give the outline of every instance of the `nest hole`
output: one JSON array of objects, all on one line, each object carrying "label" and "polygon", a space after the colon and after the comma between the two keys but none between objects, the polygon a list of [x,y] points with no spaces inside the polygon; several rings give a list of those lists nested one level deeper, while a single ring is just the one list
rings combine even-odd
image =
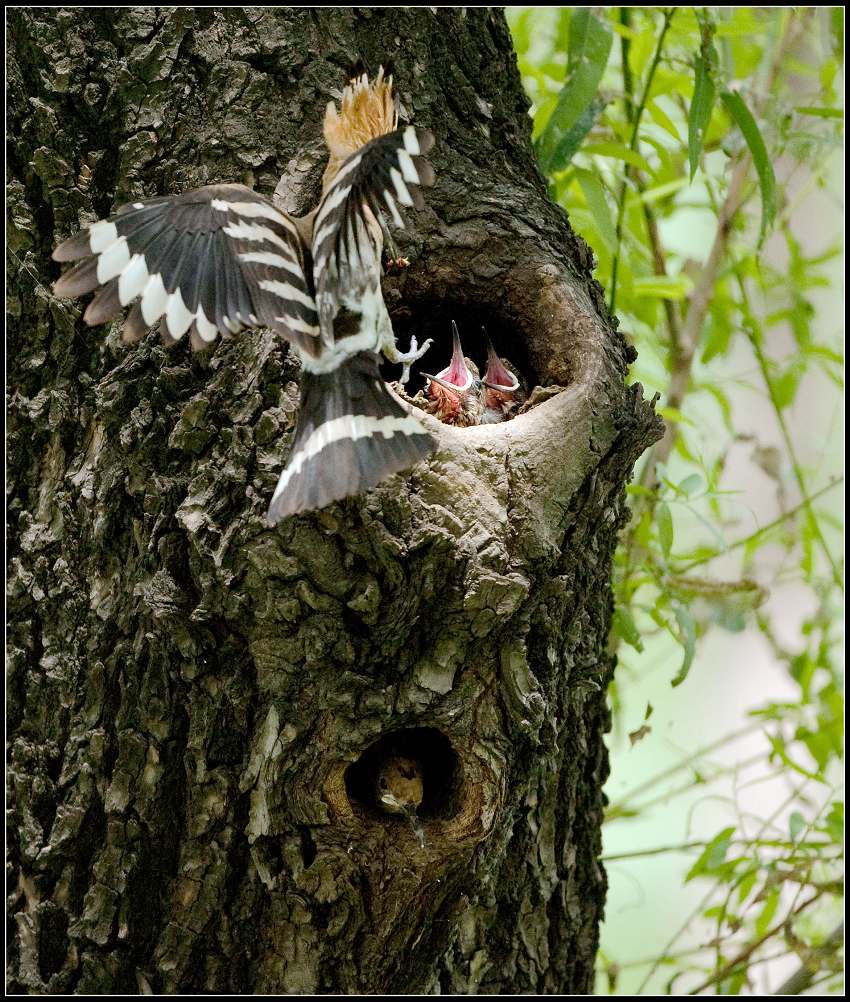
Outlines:
[{"label": "nest hole", "polygon": [[435,728],[412,728],[386,734],[367,748],[358,759],[347,768],[344,775],[346,792],[352,809],[359,814],[384,819],[388,817],[379,800],[378,781],[379,771],[386,760],[394,756],[415,761],[419,765],[423,783],[423,798],[417,814],[421,821],[450,819],[460,812],[462,799],[462,770],[459,758],[447,737]]},{"label": "nest hole", "polygon": [[[412,336],[416,337],[420,346],[429,337],[434,341],[425,355],[411,367],[410,381],[406,388],[411,395],[427,386],[421,372],[437,373],[449,364],[452,352],[452,320],[457,324],[465,356],[471,359],[483,374],[486,368],[487,354],[486,332],[498,354],[513,364],[524,378],[530,391],[537,383],[537,375],[532,369],[522,333],[512,322],[489,307],[446,299],[402,303],[389,310],[399,350],[407,351]],[[383,362],[382,375],[387,380],[398,379],[399,367]]]}]

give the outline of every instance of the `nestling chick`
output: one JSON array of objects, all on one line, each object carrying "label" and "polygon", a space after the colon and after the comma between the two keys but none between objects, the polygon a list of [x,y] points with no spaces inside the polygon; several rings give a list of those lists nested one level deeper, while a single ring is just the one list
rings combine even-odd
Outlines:
[{"label": "nestling chick", "polygon": [[415,759],[393,755],[386,758],[379,769],[376,778],[376,796],[379,803],[387,813],[406,814],[415,810],[421,805],[424,793],[424,788],[421,767]]},{"label": "nestling chick", "polygon": [[452,320],[453,342],[453,352],[450,364],[435,376],[426,373],[422,374],[429,382],[427,394],[431,401],[430,411],[444,423],[465,427],[480,424],[483,408],[483,388],[478,369],[472,361],[464,356],[456,323]]},{"label": "nestling chick", "polygon": [[421,847],[425,847],[425,837],[417,813],[424,796],[424,787],[422,771],[419,762],[409,757],[390,755],[382,763],[376,775],[376,800],[386,813],[399,814],[407,817]]},{"label": "nestling chick", "polygon": [[484,405],[481,420],[481,424],[497,423],[510,419],[523,404],[527,396],[525,388],[514,367],[508,362],[497,355],[488,337],[482,328],[488,349],[488,362],[483,380],[484,392]]}]

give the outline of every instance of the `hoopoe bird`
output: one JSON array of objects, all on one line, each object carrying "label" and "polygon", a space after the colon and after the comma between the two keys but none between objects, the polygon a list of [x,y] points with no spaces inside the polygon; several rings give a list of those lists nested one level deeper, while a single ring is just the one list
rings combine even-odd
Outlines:
[{"label": "hoopoe bird", "polygon": [[405,756],[389,755],[382,762],[376,776],[376,794],[377,802],[386,813],[402,815],[408,820],[420,846],[425,847],[425,835],[418,817],[418,811],[424,799],[424,782],[421,764],[416,760]]},{"label": "hoopoe bird", "polygon": [[525,402],[527,394],[523,383],[511,363],[497,355],[486,332],[483,332],[487,345],[488,356],[487,367],[482,381],[484,388],[484,396],[481,424],[498,423],[510,419],[518,408]]},{"label": "hoopoe bird", "polygon": [[428,409],[444,423],[465,427],[480,424],[483,408],[483,388],[478,369],[472,361],[464,356],[457,324],[452,320],[453,350],[450,364],[436,375],[421,373],[428,382],[427,396],[431,399]]},{"label": "hoopoe bird", "polygon": [[80,261],[54,284],[57,297],[76,297],[98,289],[83,317],[90,326],[106,323],[132,303],[123,331],[124,343],[134,344],[159,320],[166,345],[188,336],[194,350],[247,328],[266,327],[293,345],[301,360],[300,408],[291,452],[268,509],[270,524],[369,489],[388,476],[412,466],[433,452],[436,442],[391,393],[379,374],[380,355],[403,368],[401,383],[432,342],[418,346],[414,337],[407,353],[398,349],[381,290],[381,257],[387,223],[404,226],[399,207],[424,207],[420,188],[434,183],[434,173],[425,156],[434,143],[431,132],[411,126],[398,128],[397,102],[382,69],[371,83],[365,75],[351,81],[343,92],[339,109],[328,103],[323,132],[330,155],[317,208],[302,218],[292,217],[262,195],[240,184],[210,185],[175,196],[156,197],[129,204],[60,244],[52,255],[57,262]]}]

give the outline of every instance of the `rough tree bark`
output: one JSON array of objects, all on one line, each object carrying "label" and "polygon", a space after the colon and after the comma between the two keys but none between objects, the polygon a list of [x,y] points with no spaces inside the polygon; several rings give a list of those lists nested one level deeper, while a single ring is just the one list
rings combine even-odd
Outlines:
[{"label": "rough tree bark", "polygon": [[[9,12],[9,544],[10,908],[14,914],[9,990],[34,993],[239,992],[589,992],[606,884],[599,857],[603,798],[612,551],[625,518],[624,487],[638,454],[660,434],[652,409],[623,381],[631,355],[590,276],[593,258],[548,195],[533,160],[527,110],[504,17],[494,9],[29,9]],[[259,331],[192,358],[187,345],[167,352],[154,336],[127,352],[118,333],[84,329],[77,306],[51,297],[54,242],[123,202],[216,181],[245,180],[301,214],[315,202],[323,163],[321,114],[358,58],[371,70],[391,61],[405,114],[435,132],[438,184],[397,244],[412,266],[385,286],[396,331],[438,338],[430,358],[444,365],[454,318],[480,359],[479,325],[534,383],[565,390],[505,426],[439,431],[442,445],[432,461],[364,496],[268,530],[263,517],[291,438],[297,404],[297,364],[282,343]],[[379,750],[389,744],[422,757],[425,770],[424,849],[405,822],[378,812],[370,782]]]}]

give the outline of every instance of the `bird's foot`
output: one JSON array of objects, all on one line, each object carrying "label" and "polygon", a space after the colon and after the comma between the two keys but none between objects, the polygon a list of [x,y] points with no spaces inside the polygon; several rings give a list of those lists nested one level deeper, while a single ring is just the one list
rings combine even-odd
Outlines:
[{"label": "bird's foot", "polygon": [[401,364],[403,367],[399,381],[401,385],[407,384],[410,376],[410,368],[412,364],[420,359],[427,351],[433,342],[430,338],[423,343],[422,348],[418,347],[418,343],[416,337],[412,335],[409,352],[400,352],[396,346],[388,355],[389,361],[396,364]]}]

